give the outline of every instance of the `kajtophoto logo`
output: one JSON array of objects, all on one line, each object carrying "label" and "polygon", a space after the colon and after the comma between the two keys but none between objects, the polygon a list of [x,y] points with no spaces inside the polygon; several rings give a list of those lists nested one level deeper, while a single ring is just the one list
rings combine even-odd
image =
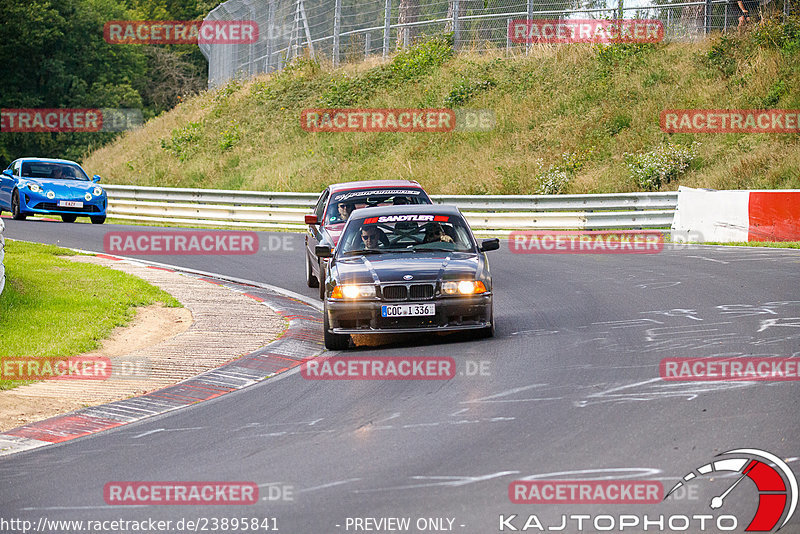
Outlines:
[{"label": "kajtophoto logo", "polygon": [[[534,477],[512,482],[508,488],[509,501],[517,504],[653,504],[668,500],[678,502],[698,501],[698,491],[704,487],[708,496],[708,507],[715,513],[669,514],[655,512],[637,513],[580,513],[559,511],[560,516],[556,523],[546,521],[541,514],[499,514],[499,532],[533,531],[650,532],[726,532],[739,531],[739,517],[722,510],[728,497],[737,489],[737,505],[741,509],[750,494],[757,500],[747,510],[757,509],[744,532],[777,532],[788,523],[796,511],[798,500],[798,487],[797,478],[784,460],[769,452],[752,448],[740,448],[717,454],[715,460],[686,473],[665,495],[660,482],[639,480],[530,480]],[[746,491],[747,484],[742,484],[745,479],[751,480],[750,488]],[[701,500],[694,505],[705,506]]]},{"label": "kajtophoto logo", "polygon": [[659,20],[634,19],[626,20],[566,19],[518,19],[508,21],[508,37],[512,43],[653,43],[662,41],[664,37],[663,23]]},{"label": "kajtophoto logo", "polygon": [[773,454],[759,449],[743,448],[720,453],[717,457],[724,456],[723,458],[698,467],[685,475],[666,495],[665,500],[687,482],[706,476],[712,476],[727,473],[735,473],[738,477],[723,493],[710,499],[709,507],[714,510],[721,509],[728,495],[746,478],[755,483],[758,493],[758,506],[754,517],[746,528],[746,532],[778,532],[792,517],[798,504],[798,484],[795,475],[785,462]]}]

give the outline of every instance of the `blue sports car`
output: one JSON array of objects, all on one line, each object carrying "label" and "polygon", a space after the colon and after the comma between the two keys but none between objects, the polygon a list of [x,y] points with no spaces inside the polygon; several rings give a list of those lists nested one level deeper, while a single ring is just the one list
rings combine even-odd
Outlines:
[{"label": "blue sports car", "polygon": [[104,189],[97,185],[101,177],[97,175],[90,179],[81,166],[72,161],[56,159],[30,158],[22,158],[14,161],[0,174],[0,211],[10,211],[14,219],[23,220],[29,215],[37,214],[58,215],[67,223],[74,222],[78,216],[88,216],[93,224],[101,224],[106,221],[107,195]]}]

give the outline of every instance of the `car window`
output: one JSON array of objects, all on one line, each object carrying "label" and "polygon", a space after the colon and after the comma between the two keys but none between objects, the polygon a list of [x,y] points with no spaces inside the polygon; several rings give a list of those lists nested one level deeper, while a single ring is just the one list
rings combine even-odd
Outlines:
[{"label": "car window", "polygon": [[341,254],[355,253],[361,250],[370,249],[397,252],[411,252],[431,250],[474,252],[475,246],[467,225],[461,217],[438,215],[428,215],[408,214],[367,218],[354,222],[347,226],[346,233],[341,239]]},{"label": "car window", "polygon": [[345,222],[353,210],[368,207],[374,207],[400,205],[431,204],[430,200],[421,189],[376,189],[375,188],[352,191],[345,191],[333,195],[327,213],[327,223],[332,224]]},{"label": "car window", "polygon": [[19,176],[20,174],[20,172],[21,162],[18,161],[14,163],[13,169],[13,173],[15,176]]},{"label": "car window", "polygon": [[318,220],[318,221],[322,221],[323,216],[327,199],[329,195],[329,191],[325,190],[319,199],[315,208],[314,212]]},{"label": "car window", "polygon": [[88,176],[79,167],[75,165],[45,162],[22,162],[22,176],[29,178],[63,179],[87,181],[89,180]]}]

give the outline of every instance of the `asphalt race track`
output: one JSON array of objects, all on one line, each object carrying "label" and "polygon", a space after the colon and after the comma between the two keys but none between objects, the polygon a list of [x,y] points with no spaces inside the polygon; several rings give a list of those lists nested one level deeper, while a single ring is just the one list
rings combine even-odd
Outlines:
[{"label": "asphalt race track", "polygon": [[[523,255],[511,253],[501,240],[501,250],[489,253],[494,281],[497,337],[479,341],[465,335],[414,337],[350,351],[350,355],[455,357],[459,375],[448,381],[311,381],[294,372],[201,404],[71,442],[0,458],[0,518],[100,520],[197,520],[203,518],[272,518],[279,531],[288,534],[331,534],[343,532],[450,532],[484,534],[521,530],[530,514],[555,530],[567,515],[566,532],[608,531],[597,516],[610,515],[619,532],[619,514],[659,517],[729,514],[736,517],[742,533],[758,507],[758,488],[748,480],[729,494],[721,510],[710,510],[709,502],[737,481],[734,473],[698,477],[681,497],[656,504],[513,504],[509,498],[509,484],[518,479],[636,479],[661,481],[666,492],[684,475],[731,449],[761,449],[782,458],[800,477],[800,384],[796,382],[669,382],[659,379],[659,362],[667,357],[754,356],[800,357],[800,250],[696,246],[647,255]],[[260,233],[261,253],[248,256],[150,256],[145,259],[271,284],[314,298],[317,290],[304,286],[301,234]],[[253,481],[260,486],[261,503],[248,506],[107,506],[102,493],[109,481]],[[6,220],[6,237],[102,252],[104,233],[136,227]],[[382,528],[353,518],[411,518],[408,530]],[[695,518],[686,532],[721,532],[714,518],[702,529]],[[780,532],[800,533],[799,513]],[[581,530],[571,515],[589,515]],[[645,532],[642,523],[621,532]],[[292,247],[282,247],[287,234]]]}]

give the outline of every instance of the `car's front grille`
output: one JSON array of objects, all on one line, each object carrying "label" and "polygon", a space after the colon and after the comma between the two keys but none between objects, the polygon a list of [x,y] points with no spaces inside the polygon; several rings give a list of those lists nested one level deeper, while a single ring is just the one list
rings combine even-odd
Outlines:
[{"label": "car's front grille", "polygon": [[429,299],[433,298],[434,294],[434,288],[433,284],[415,284],[410,286],[410,299]]},{"label": "car's front grille", "polygon": [[58,211],[81,212],[88,213],[94,213],[100,211],[97,206],[91,205],[80,208],[68,207],[60,207],[57,203],[43,202],[33,207],[34,209],[38,209]]},{"label": "car's front grille", "polygon": [[407,290],[406,286],[402,285],[389,285],[387,286],[383,286],[382,291],[383,298],[386,300],[407,300]]}]

